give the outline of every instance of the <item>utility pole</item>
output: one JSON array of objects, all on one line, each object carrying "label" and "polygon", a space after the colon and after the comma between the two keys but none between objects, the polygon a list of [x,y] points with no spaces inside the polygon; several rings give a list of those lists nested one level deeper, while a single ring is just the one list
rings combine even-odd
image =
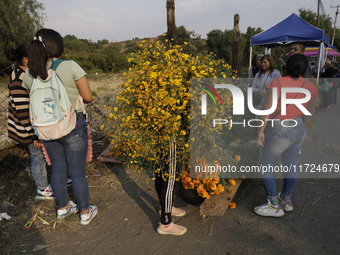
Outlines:
[{"label": "utility pole", "polygon": [[239,68],[238,63],[239,65],[239,39],[240,35],[239,26],[239,18],[240,20],[239,14],[235,14],[234,17],[234,21],[233,40],[233,49],[232,62],[232,66],[233,70],[235,70],[239,71],[237,73],[238,76],[240,74],[240,70],[237,70]]},{"label": "utility pole", "polygon": [[[175,15],[175,0],[168,0],[166,1],[167,17],[167,36],[169,40],[169,42],[172,42],[173,45],[176,44],[176,34]],[[172,39],[174,41],[171,41]]]},{"label": "utility pole", "polygon": [[319,28],[319,16],[320,2],[322,0],[318,0],[317,14],[317,28]]},{"label": "utility pole", "polygon": [[335,6],[331,6],[331,8],[337,8],[336,13],[336,15],[334,25],[333,36],[331,44],[332,45],[334,46],[334,41],[336,28],[337,16],[339,12],[339,5]]}]

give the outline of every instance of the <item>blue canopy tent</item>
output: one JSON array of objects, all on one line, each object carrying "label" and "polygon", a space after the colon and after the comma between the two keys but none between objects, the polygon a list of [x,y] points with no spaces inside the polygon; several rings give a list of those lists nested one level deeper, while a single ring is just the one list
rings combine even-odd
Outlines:
[{"label": "blue canopy tent", "polygon": [[280,22],[266,30],[256,35],[251,37],[250,46],[250,60],[252,55],[252,46],[262,46],[268,48],[279,46],[288,47],[295,43],[300,42],[307,46],[316,46],[320,47],[321,51],[319,51],[319,57],[319,67],[320,65],[320,60],[323,59],[323,50],[325,45],[328,46],[329,42],[329,38],[324,32],[324,31],[311,25],[303,20],[294,13],[292,14]]},{"label": "blue canopy tent", "polygon": [[289,46],[296,42],[302,42],[306,45],[311,46],[319,46],[320,42],[324,42],[327,46],[329,44],[329,40],[328,36],[324,32],[324,31],[311,25],[303,20],[294,13],[292,14],[280,22],[268,29],[256,35],[251,37],[251,46],[256,46],[254,45],[263,46],[269,48],[280,45],[283,46]]}]

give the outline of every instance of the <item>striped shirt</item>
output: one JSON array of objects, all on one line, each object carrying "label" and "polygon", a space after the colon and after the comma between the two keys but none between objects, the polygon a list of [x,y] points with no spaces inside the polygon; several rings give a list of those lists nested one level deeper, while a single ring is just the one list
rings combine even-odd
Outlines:
[{"label": "striped shirt", "polygon": [[25,144],[29,144],[38,139],[38,138],[34,133],[34,129],[33,129],[29,119],[29,94],[27,90],[22,87],[22,83],[25,71],[19,67],[16,67],[13,71],[11,75],[10,80],[8,87],[9,91],[9,97],[8,120],[8,136],[18,142]]}]

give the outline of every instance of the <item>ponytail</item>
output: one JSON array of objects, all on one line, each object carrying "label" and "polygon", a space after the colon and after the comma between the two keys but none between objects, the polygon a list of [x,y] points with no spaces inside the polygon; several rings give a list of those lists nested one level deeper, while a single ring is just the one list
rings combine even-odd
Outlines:
[{"label": "ponytail", "polygon": [[48,54],[42,42],[38,40],[34,40],[30,43],[29,50],[28,58],[29,60],[29,73],[35,78],[39,77],[44,80],[48,77],[47,71],[46,69],[48,58]]},{"label": "ponytail", "polygon": [[60,34],[52,29],[48,29],[44,28],[39,30],[36,34],[34,38],[36,39],[30,43],[29,54],[29,71],[31,75],[35,78],[39,77],[42,79],[46,79],[48,75],[46,70],[47,64],[48,59],[58,58],[62,57],[64,50],[63,40]]},{"label": "ponytail", "polygon": [[24,43],[15,49],[6,49],[5,52],[6,58],[10,61],[16,61],[16,65],[19,66],[23,65],[23,59],[24,57],[28,57],[28,51],[29,43]]}]

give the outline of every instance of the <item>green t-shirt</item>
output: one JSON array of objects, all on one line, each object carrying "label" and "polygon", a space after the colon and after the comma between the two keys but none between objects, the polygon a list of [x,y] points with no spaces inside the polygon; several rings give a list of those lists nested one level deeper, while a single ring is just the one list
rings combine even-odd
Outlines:
[{"label": "green t-shirt", "polygon": [[[78,103],[78,109],[76,109],[78,94],[79,96],[79,92],[75,82],[85,76],[86,72],[75,62],[71,60],[66,60],[61,62],[57,68],[56,72],[59,77],[64,85],[70,101],[72,105],[77,112],[82,112],[82,108],[80,103]],[[30,91],[32,84],[34,77],[29,73],[29,68],[27,68],[23,81],[22,86]],[[53,61],[48,60],[47,65],[47,69],[49,69]]]}]

